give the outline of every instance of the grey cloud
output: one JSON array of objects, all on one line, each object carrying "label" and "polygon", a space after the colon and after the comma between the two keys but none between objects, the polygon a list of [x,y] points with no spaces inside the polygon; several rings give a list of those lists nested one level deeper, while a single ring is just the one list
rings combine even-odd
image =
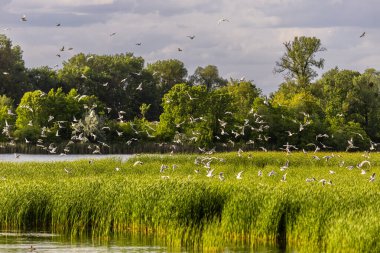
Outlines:
[{"label": "grey cloud", "polygon": [[347,0],[340,3],[334,3],[330,1],[313,1],[310,0],[306,1],[284,4],[271,5],[270,7],[262,6],[261,10],[267,14],[281,17],[281,22],[277,26],[284,27],[290,27],[294,26],[299,27],[324,27],[328,26],[332,27],[337,26],[351,26],[372,27],[376,27],[380,25],[380,20],[378,17],[378,11],[380,8],[380,2],[373,0],[364,0],[360,1],[352,0]]},{"label": "grey cloud", "polygon": [[[205,66],[211,64],[218,66],[220,74],[225,78],[239,78],[243,76],[254,81],[267,94],[275,90],[283,80],[282,75],[273,75],[274,64],[284,52],[283,42],[292,40],[296,35],[317,36],[328,50],[325,54],[317,55],[326,59],[326,70],[337,65],[340,67],[363,70],[366,66],[380,68],[379,54],[376,50],[379,37],[378,21],[376,11],[380,5],[373,0],[335,2],[326,0],[319,1],[303,0],[238,0],[234,1],[220,0],[184,0],[180,1],[170,0],[117,0],[112,4],[72,6],[68,5],[53,5],[49,7],[36,6],[27,13],[29,21],[25,23],[20,21],[23,8],[13,5],[12,13],[7,9],[0,9],[0,22],[14,28],[8,32],[14,45],[19,44],[24,51],[25,64],[29,67],[48,65],[53,66],[80,52],[102,54],[110,54],[132,52],[137,56],[141,56],[148,62],[173,58],[183,61],[190,75],[199,66]],[[63,46],[74,47],[73,53],[64,52],[61,58],[56,58],[59,48]],[[218,25],[217,20],[224,16],[231,21]],[[364,29],[368,33],[364,39],[357,38]],[[185,36],[192,34],[196,36],[193,41]],[[183,52],[178,52],[177,47],[183,48]],[[61,23],[62,27],[55,27],[56,23]],[[136,42],[142,42],[142,46],[136,46]],[[115,36],[109,37],[112,32],[116,32]]]}]

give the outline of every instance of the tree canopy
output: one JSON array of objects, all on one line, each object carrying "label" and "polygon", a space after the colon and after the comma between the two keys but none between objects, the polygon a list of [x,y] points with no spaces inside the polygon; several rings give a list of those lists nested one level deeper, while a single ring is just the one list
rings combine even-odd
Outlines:
[{"label": "tree canopy", "polygon": [[295,79],[299,86],[304,86],[310,84],[310,81],[317,76],[317,72],[312,67],[323,68],[324,64],[324,58],[316,59],[315,54],[326,50],[322,45],[320,39],[313,37],[307,37],[303,36],[299,37],[295,37],[293,41],[285,42],[284,44],[286,52],[284,54],[276,64],[274,71],[280,73],[284,72],[286,77],[289,79]]},{"label": "tree canopy", "polygon": [[352,150],[363,149],[376,150],[380,137],[378,126],[380,122],[380,71],[370,68],[363,72],[334,68],[327,71],[314,81],[317,76],[316,68],[323,68],[324,59],[316,59],[316,54],[325,50],[320,40],[314,37],[295,37],[293,41],[285,42],[285,53],[276,64],[275,72],[285,73],[285,81],[279,85],[279,89],[266,97],[253,81],[221,78],[217,65],[210,65],[196,68],[193,74],[188,74],[183,62],[175,59],[161,60],[146,64],[144,59],[129,53],[111,55],[77,54],[63,63],[63,68],[56,70],[45,66],[28,69],[24,67],[21,48],[13,45],[9,39],[2,35],[0,41],[0,126],[2,130],[0,140],[14,146],[16,142],[24,142],[50,152],[55,151],[55,145],[65,143],[65,153],[73,143],[88,143],[88,149],[96,153],[107,147],[106,141],[131,146],[139,142],[170,146],[172,150],[181,146],[198,147],[201,151],[205,147],[242,148],[263,150],[278,149],[290,152],[290,148],[311,151],[322,149]]}]

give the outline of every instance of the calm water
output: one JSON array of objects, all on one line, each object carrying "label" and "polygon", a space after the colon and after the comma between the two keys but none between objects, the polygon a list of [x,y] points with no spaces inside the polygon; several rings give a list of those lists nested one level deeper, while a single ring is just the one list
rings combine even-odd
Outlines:
[{"label": "calm water", "polygon": [[[74,242],[53,234],[47,233],[24,233],[0,232],[0,252],[19,253],[19,252],[52,253],[59,252],[72,253],[76,252],[81,253],[118,253],[122,252],[139,253],[145,252],[150,253],[157,253],[170,252],[175,253],[198,252],[194,250],[176,249],[165,247],[156,240],[152,238],[134,236],[134,237],[119,238],[114,240],[110,240],[107,244],[95,243],[89,239],[82,239],[84,240]],[[232,252],[230,253],[253,252],[262,253],[266,252],[277,253],[284,252],[272,247],[263,246],[255,249],[243,248],[245,247],[229,246],[212,252]]]},{"label": "calm water", "polygon": [[126,154],[121,154],[103,155],[83,154],[79,155],[75,154],[64,155],[48,154],[22,154],[16,153],[18,154],[0,154],[0,162],[2,161],[13,162],[28,162],[32,161],[37,162],[43,162],[66,161],[70,161],[82,159],[97,159],[108,158],[112,157],[119,158],[123,160],[127,160],[134,155]]}]

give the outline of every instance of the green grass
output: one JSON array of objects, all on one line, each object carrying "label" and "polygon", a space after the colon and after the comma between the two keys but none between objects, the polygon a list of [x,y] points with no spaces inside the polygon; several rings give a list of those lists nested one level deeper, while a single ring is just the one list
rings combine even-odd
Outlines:
[{"label": "green grass", "polygon": [[[289,156],[279,152],[257,153],[243,153],[242,158],[235,153],[214,154],[211,163],[215,176],[211,178],[206,177],[206,167],[194,164],[195,157],[206,158],[202,155],[146,155],[136,156],[125,162],[115,159],[104,160],[48,163],[0,163],[0,227],[5,230],[46,230],[73,237],[88,235],[105,240],[111,236],[133,233],[151,234],[164,239],[168,245],[210,249],[232,243],[251,245],[252,249],[261,243],[275,244],[295,248],[299,252],[323,251],[328,252],[380,252],[380,200],[380,181],[369,182],[370,175],[374,172],[378,173],[380,165],[380,155],[372,153],[370,158],[364,158],[361,153],[340,153],[327,162],[321,157],[328,154],[318,153],[319,161],[312,158],[313,154],[295,153]],[[357,164],[364,160],[369,160],[372,166],[364,165],[368,173],[362,176],[359,168],[349,170],[345,166]],[[284,172],[280,171],[286,160],[290,161],[288,169]],[[318,183],[321,179],[331,180],[333,185]],[[243,169],[243,180],[236,179],[236,174]],[[317,182],[306,183],[306,178],[316,177]],[[218,180],[219,172],[224,172],[225,181]],[[164,172],[160,173],[161,164],[169,166]],[[272,169],[278,174],[272,177],[267,176]],[[281,181],[283,173],[288,173],[286,182]],[[144,164],[134,166],[139,159]],[[260,169],[263,174],[262,178],[257,175]],[[194,169],[200,169],[200,174],[195,173]],[[338,166],[344,160],[344,166]],[[336,174],[329,174],[330,169]],[[174,164],[178,167],[171,169]]]}]

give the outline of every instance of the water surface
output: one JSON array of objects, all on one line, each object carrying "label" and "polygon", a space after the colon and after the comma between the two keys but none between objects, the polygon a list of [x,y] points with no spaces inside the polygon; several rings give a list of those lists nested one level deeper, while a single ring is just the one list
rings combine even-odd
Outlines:
[{"label": "water surface", "polygon": [[[55,234],[47,233],[34,233],[0,232],[0,252],[18,253],[25,252],[62,253],[60,252],[71,253],[119,253],[123,252],[136,253],[162,253],[166,252],[175,253],[202,252],[199,250],[180,248],[170,248],[166,246],[156,238],[148,236],[130,236],[114,239],[112,239],[106,243],[102,242],[95,242],[89,238],[83,238],[80,240],[73,241]],[[269,252],[273,253],[292,252],[294,251],[282,251],[277,248],[268,246],[260,245],[253,249],[248,247],[240,246],[235,245],[212,250],[212,252],[229,252],[234,253],[251,252],[260,253]]]}]

